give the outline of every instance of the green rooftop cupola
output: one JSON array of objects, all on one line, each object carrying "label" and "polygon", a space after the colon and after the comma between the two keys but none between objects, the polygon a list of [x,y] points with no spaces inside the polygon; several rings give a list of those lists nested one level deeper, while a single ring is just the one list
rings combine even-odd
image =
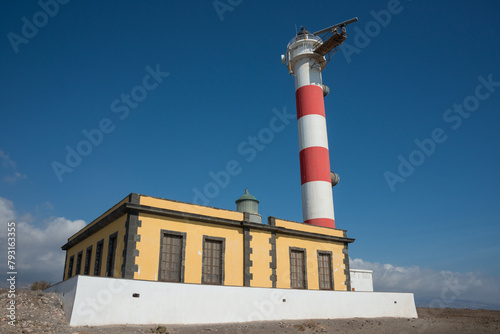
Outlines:
[{"label": "green rooftop cupola", "polygon": [[248,188],[245,189],[245,194],[243,195],[237,200],[235,202],[237,206],[237,211],[240,212],[246,212],[251,213],[258,214],[258,207],[259,201],[252,195],[248,192]]}]

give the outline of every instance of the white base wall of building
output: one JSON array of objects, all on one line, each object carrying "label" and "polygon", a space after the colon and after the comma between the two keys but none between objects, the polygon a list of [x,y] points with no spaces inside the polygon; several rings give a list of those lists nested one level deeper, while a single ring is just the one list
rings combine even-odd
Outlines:
[{"label": "white base wall of building", "polygon": [[133,324],[197,324],[316,319],[397,317],[402,318],[418,318],[413,293],[356,292],[240,287],[160,282],[85,276],[77,276],[59,283],[44,291],[58,293],[61,297],[68,322],[72,326],[95,326]]}]

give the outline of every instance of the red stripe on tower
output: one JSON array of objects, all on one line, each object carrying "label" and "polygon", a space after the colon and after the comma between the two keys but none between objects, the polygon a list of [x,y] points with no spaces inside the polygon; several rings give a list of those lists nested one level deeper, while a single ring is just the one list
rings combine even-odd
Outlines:
[{"label": "red stripe on tower", "polygon": [[325,117],[325,110],[324,103],[323,92],[322,88],[316,85],[307,85],[301,87],[296,90],[297,119],[303,116],[308,115],[314,114],[319,115]]},{"label": "red stripe on tower", "polygon": [[305,223],[317,226],[333,228],[335,228],[335,221],[333,218],[333,227],[332,224],[332,219],[326,218],[317,218],[315,219],[310,219],[305,221]]},{"label": "red stripe on tower", "polygon": [[313,181],[320,181],[331,182],[330,166],[329,157],[329,152],[327,148],[314,146],[303,149],[299,152],[301,173],[301,184]]}]

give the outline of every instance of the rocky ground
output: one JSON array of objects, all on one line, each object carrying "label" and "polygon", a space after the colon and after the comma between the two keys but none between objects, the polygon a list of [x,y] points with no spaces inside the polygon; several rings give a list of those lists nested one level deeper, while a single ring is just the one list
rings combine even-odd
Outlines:
[{"label": "rocky ground", "polygon": [[380,318],[374,319],[310,320],[296,321],[266,322],[257,322],[242,324],[209,325],[193,326],[168,325],[85,327],[70,327],[67,323],[57,294],[26,290],[16,290],[16,320],[13,326],[9,324],[9,310],[10,300],[7,293],[8,289],[0,289],[0,303],[2,310],[0,325],[0,333],[33,333],[84,334],[107,333],[113,334],[150,333],[180,333],[190,334],[207,333],[247,333],[264,334],[273,333],[355,333],[368,334],[377,333],[397,333],[406,334],[429,333],[449,334],[476,333],[500,333],[500,311],[457,309],[432,309],[418,308],[419,319]]}]

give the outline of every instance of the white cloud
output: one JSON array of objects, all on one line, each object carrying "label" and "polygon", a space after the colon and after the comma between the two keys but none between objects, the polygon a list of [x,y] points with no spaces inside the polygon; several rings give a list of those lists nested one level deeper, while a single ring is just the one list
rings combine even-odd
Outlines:
[{"label": "white cloud", "polygon": [[11,159],[9,154],[4,152],[3,150],[0,150],[0,160],[2,167],[3,167],[8,170],[13,170],[8,172],[9,174],[4,176],[4,181],[10,183],[14,183],[20,180],[27,179],[27,175],[25,174],[20,173],[17,169],[17,163]]},{"label": "white cloud", "polygon": [[2,150],[0,150],[0,157],[1,163],[3,167],[10,167],[15,169],[17,165],[10,157],[10,155],[6,153]]},{"label": "white cloud", "polygon": [[14,174],[5,176],[4,179],[4,181],[10,183],[14,183],[18,181],[23,179],[27,179],[27,175],[26,174],[22,174],[16,171],[15,170]]},{"label": "white cloud", "polygon": [[500,277],[488,275],[480,272],[472,272],[462,273],[446,271],[437,271],[417,266],[409,266],[401,267],[385,264],[367,262],[360,259],[350,259],[350,267],[354,269],[368,269],[373,271],[374,290],[390,292],[413,292],[418,306],[426,307],[475,308],[489,308],[500,309]]},{"label": "white cloud", "polygon": [[3,227],[4,222],[8,222],[14,220],[13,202],[6,199],[0,197],[0,219]]},{"label": "white cloud", "polygon": [[[31,283],[34,281],[45,280],[54,283],[59,282],[62,278],[64,265],[65,253],[60,247],[66,242],[68,238],[87,224],[82,220],[77,220],[73,221],[60,217],[52,217],[48,219],[42,224],[35,224],[29,221],[29,213],[20,217],[15,212],[13,203],[5,198],[0,198],[0,227],[2,230],[0,240],[0,249],[7,249],[6,243],[7,231],[7,224],[12,221],[16,221],[16,263],[18,275],[18,287]],[[0,269],[3,273],[7,272],[6,265],[6,258],[0,261]]]}]

